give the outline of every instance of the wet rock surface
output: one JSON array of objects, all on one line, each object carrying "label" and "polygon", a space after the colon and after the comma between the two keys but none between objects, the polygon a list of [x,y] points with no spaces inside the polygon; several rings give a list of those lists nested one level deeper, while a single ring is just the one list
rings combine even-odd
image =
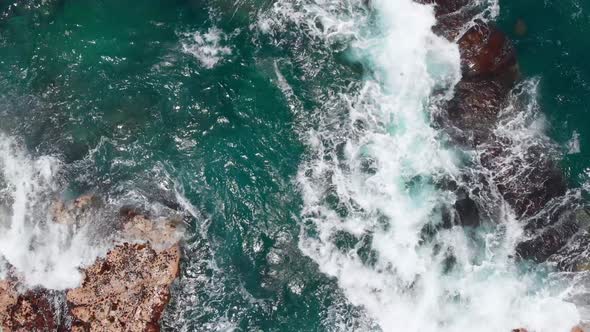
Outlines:
[{"label": "wet rock surface", "polygon": [[[519,80],[518,64],[515,50],[509,39],[495,26],[477,19],[473,2],[457,0],[425,0],[421,3],[434,3],[438,22],[433,31],[446,38],[457,41],[461,56],[462,80],[456,85],[454,98],[444,106],[447,115],[440,124],[458,144],[474,152],[482,168],[481,175],[472,177],[471,183],[482,185],[485,192],[497,192],[519,219],[525,223],[526,239],[517,246],[517,254],[522,258],[544,263],[549,257],[562,252],[574,236],[579,236],[580,228],[576,219],[562,215],[569,213],[563,210],[553,214],[541,213],[553,201],[563,197],[567,190],[565,178],[554,157],[547,149],[547,142],[532,143],[519,149],[513,149],[519,142],[508,136],[498,136],[497,129],[507,116],[514,117],[523,112],[526,105],[518,103],[513,93]],[[475,214],[472,205],[467,208],[457,205],[467,211],[471,220]],[[470,193],[467,199],[480,200],[477,193]],[[560,268],[572,269],[572,262],[566,265],[561,264]],[[575,250],[580,251],[581,244]],[[459,214],[466,214],[458,209]],[[579,238],[576,243],[582,243]],[[506,114],[507,109],[512,113]]]},{"label": "wet rock surface", "polygon": [[[80,287],[63,291],[52,291],[41,288],[27,289],[20,286],[18,276],[10,275],[4,280],[0,280],[0,330],[4,332],[13,331],[160,331],[159,322],[170,297],[170,286],[179,274],[181,252],[179,242],[182,235],[181,221],[174,219],[153,219],[141,214],[122,215],[122,226],[120,232],[120,241],[103,258],[99,258],[91,265],[83,269],[84,279]],[[91,195],[85,195],[69,203],[57,202],[52,208],[53,222],[74,226],[82,225],[99,204],[100,200]]]},{"label": "wet rock surface", "polygon": [[462,71],[465,79],[474,78],[494,78],[489,80],[493,82],[499,77],[509,85],[517,78],[518,73],[516,57],[516,53],[512,44],[502,32],[492,25],[481,21],[476,21],[475,25],[462,35],[458,42],[461,57]]}]

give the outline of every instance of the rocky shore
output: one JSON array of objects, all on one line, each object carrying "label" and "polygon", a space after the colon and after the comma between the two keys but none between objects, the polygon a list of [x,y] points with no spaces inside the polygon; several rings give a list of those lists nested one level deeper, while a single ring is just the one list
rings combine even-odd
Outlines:
[{"label": "rocky shore", "polygon": [[[516,52],[509,39],[496,27],[477,18],[477,8],[473,1],[462,0],[423,0],[422,3],[434,3],[438,22],[434,30],[443,36],[457,41],[460,51],[463,77],[455,88],[455,97],[443,106],[446,113],[438,118],[440,125],[458,145],[475,152],[482,170],[472,182],[465,181],[466,185],[478,183],[484,185],[476,190],[461,188],[464,193],[458,203],[470,207],[471,211],[459,208],[459,220],[466,219],[461,214],[480,215],[490,214],[476,203],[498,192],[514,214],[515,218],[525,223],[526,240],[518,245],[517,252],[522,259],[530,259],[538,263],[546,261],[558,255],[562,257],[568,255],[566,244],[574,239],[588,238],[589,211],[573,197],[567,197],[567,188],[565,178],[554,155],[549,150],[548,138],[524,145],[515,138],[499,135],[496,128],[507,118],[515,118],[525,111],[527,105],[519,103],[514,92],[520,82]],[[574,271],[585,262],[585,252],[576,254],[572,259],[578,263],[559,264],[561,270]]]},{"label": "rocky shore", "polygon": [[[159,321],[170,297],[170,286],[179,274],[181,251],[178,243],[181,235],[178,222],[174,220],[153,220],[142,214],[122,208],[121,217],[121,238],[107,254],[83,270],[84,278],[80,287],[63,291],[52,291],[41,288],[27,290],[21,285],[19,276],[14,272],[5,280],[0,281],[0,324],[2,332],[17,331],[160,331]],[[84,221],[84,214],[94,212],[96,199],[90,196],[83,196],[68,204],[58,202],[53,210],[54,222],[73,226]]]},{"label": "rocky shore", "polygon": [[[574,199],[568,198],[565,177],[553,155],[547,152],[544,143],[524,145],[517,155],[513,147],[520,143],[510,137],[499,135],[496,128],[507,117],[523,112],[525,105],[519,104],[514,92],[521,82],[515,49],[505,34],[492,24],[479,18],[480,10],[473,0],[414,0],[421,3],[433,4],[438,22],[433,31],[459,45],[463,77],[455,88],[454,98],[441,107],[445,112],[436,118],[437,123],[451,138],[455,144],[475,153],[479,170],[477,174],[466,174],[462,183],[454,183],[458,199],[455,206],[457,212],[453,222],[468,226],[478,225],[483,218],[509,213],[524,224],[525,238],[517,247],[517,259],[530,260],[536,263],[550,262],[562,271],[576,272],[590,269],[590,211]],[[0,283],[0,331],[160,331],[159,321],[170,298],[170,287],[179,274],[181,253],[179,223],[174,220],[155,220],[143,213],[125,207],[120,214],[120,236],[106,255],[84,269],[83,283],[77,288],[61,291],[42,289],[26,289],[15,271]],[[93,213],[99,199],[92,196],[83,196],[69,203],[57,202],[51,212],[56,223],[74,226],[84,221],[84,215]],[[495,200],[497,205],[491,211],[480,202]],[[572,331],[585,331],[583,326],[575,326]],[[518,332],[527,332],[526,327],[514,328]]]},{"label": "rocky shore", "polygon": [[[517,94],[523,89],[515,50],[510,40],[493,24],[480,19],[481,10],[473,0],[420,0],[417,2],[434,4],[437,22],[433,32],[458,43],[461,56],[462,78],[455,88],[454,98],[443,106],[445,113],[438,118],[438,123],[458,145],[475,153],[481,171],[467,176],[462,188],[458,188],[456,208],[459,223],[467,225],[478,224],[483,216],[497,217],[501,214],[506,214],[505,202],[512,215],[524,225],[525,235],[524,240],[516,246],[517,259],[531,260],[536,263],[549,262],[562,271],[575,272],[588,270],[590,236],[587,231],[590,224],[590,212],[575,195],[568,195],[565,177],[550,149],[551,143],[547,137],[523,145],[517,138],[498,134],[498,128],[506,118],[514,119],[524,115],[527,105],[518,101]],[[494,200],[502,201],[493,211],[486,210],[479,202]],[[585,331],[589,328],[581,325],[571,329],[577,332]],[[513,330],[525,332],[525,328]]]}]

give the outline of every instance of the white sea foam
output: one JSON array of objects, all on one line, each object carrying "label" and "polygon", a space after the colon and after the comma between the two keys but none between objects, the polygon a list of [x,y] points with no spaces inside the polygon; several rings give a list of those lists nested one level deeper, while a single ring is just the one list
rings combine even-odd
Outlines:
[{"label": "white sea foam", "polygon": [[[338,96],[340,102],[324,103],[318,126],[306,133],[309,155],[299,168],[298,180],[304,200],[299,248],[317,263],[321,271],[335,278],[350,302],[363,308],[383,331],[509,331],[522,326],[532,331],[567,331],[581,319],[577,307],[564,301],[562,290],[544,285],[540,276],[520,272],[513,259],[515,245],[522,234],[521,226],[508,212],[500,223],[483,227],[476,232],[459,227],[444,229],[428,234],[424,229],[437,227],[442,218],[442,210],[451,206],[455,199],[452,193],[438,188],[434,183],[443,178],[454,178],[461,166],[452,151],[443,147],[438,132],[430,126],[429,113],[434,111],[433,90],[450,89],[461,78],[458,47],[434,35],[430,27],[435,23],[432,7],[417,4],[410,0],[371,0],[379,30],[368,33],[367,18],[351,12],[363,6],[363,1],[278,1],[272,11],[305,26],[305,31],[331,42],[340,33],[351,39],[353,54],[372,72],[358,93]],[[341,110],[330,105],[347,105],[347,118],[338,131],[333,130],[335,122],[342,121]],[[261,25],[266,34],[269,30],[276,22],[269,18]],[[329,23],[318,30],[317,21]]]},{"label": "white sea foam", "polygon": [[208,69],[214,68],[217,65],[227,56],[232,55],[232,49],[226,45],[228,37],[224,32],[217,28],[210,28],[207,32],[203,33],[202,32],[186,33],[182,34],[183,38],[182,42],[182,51],[193,56],[200,62],[202,66]]},{"label": "white sea foam", "polygon": [[96,257],[103,252],[102,248],[93,246],[88,239],[87,228],[75,229],[71,226],[54,223],[50,212],[53,195],[58,188],[55,176],[60,168],[59,160],[50,156],[34,158],[25,153],[17,143],[9,137],[0,134],[0,184],[2,209],[0,215],[0,255],[22,279],[27,286],[35,286],[40,285],[50,289],[63,289],[78,286],[81,280],[80,267],[93,262]]},{"label": "white sea foam", "polygon": [[578,132],[574,131],[570,140],[568,141],[567,146],[568,150],[567,153],[570,154],[579,154],[581,151],[581,149],[579,137],[580,136]]}]

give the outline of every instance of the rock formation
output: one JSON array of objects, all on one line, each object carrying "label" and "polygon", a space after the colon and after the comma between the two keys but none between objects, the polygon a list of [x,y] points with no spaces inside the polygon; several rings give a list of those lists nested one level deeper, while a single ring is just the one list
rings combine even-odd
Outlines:
[{"label": "rock formation", "polygon": [[[553,216],[541,216],[545,221],[541,222],[533,217],[543,210],[551,200],[563,196],[566,191],[565,179],[561,170],[541,142],[527,146],[517,156],[511,149],[516,144],[511,137],[498,137],[495,131],[502,118],[502,113],[509,105],[511,93],[519,78],[518,65],[514,48],[506,36],[492,24],[478,20],[476,7],[471,1],[455,0],[421,0],[426,3],[434,3],[438,22],[434,30],[445,37],[457,40],[461,56],[462,78],[455,88],[455,97],[442,107],[446,110],[446,117],[440,118],[441,125],[459,145],[477,152],[480,164],[491,178],[473,178],[473,183],[482,184],[487,192],[498,192],[514,212],[515,216],[527,224],[525,227],[532,239],[518,246],[518,252],[522,257],[542,261],[558,251],[578,229],[575,223],[564,219],[561,211]],[[475,192],[462,188],[476,202],[481,191]],[[511,112],[522,112],[521,105],[516,105]],[[460,22],[456,20],[448,20],[449,14],[461,18]],[[554,228],[546,228],[547,223],[554,224]],[[455,26],[460,23],[461,30]]]},{"label": "rock formation", "polygon": [[[491,177],[474,179],[478,183],[483,184],[485,190],[498,192],[524,225],[527,239],[518,244],[516,251],[520,258],[541,262],[552,260],[560,270],[571,271],[587,270],[590,265],[590,251],[590,211],[575,204],[550,204],[554,200],[562,200],[567,190],[563,174],[542,143],[526,145],[516,156],[510,148],[519,142],[513,142],[511,137],[500,137],[494,132],[501,120],[502,111],[509,105],[511,93],[518,80],[519,76],[515,50],[505,35],[491,24],[477,20],[477,8],[472,0],[421,0],[417,2],[434,4],[438,21],[433,31],[448,39],[457,41],[459,46],[463,77],[456,87],[454,98],[444,106],[448,116],[440,119],[440,124],[458,144],[478,152],[480,164]],[[459,188],[459,192],[467,193],[467,198],[458,195],[461,203],[476,200],[481,191],[470,191],[466,188]],[[580,325],[572,328],[571,332],[583,332],[586,328]],[[522,112],[521,105],[516,105],[511,112]],[[523,327],[512,332],[528,332]],[[463,213],[460,204],[457,208],[459,214]],[[473,215],[472,209],[463,209]]]},{"label": "rock formation", "polygon": [[108,253],[106,257],[99,260],[85,270],[85,277],[81,287],[67,291],[67,301],[72,317],[72,330],[77,331],[158,331],[160,317],[170,297],[169,286],[178,275],[180,252],[178,245],[174,245],[167,249],[157,252],[148,245],[142,244],[124,244],[116,247]]},{"label": "rock formation", "polygon": [[[173,219],[153,220],[140,213],[122,215],[121,243],[117,244],[102,258],[83,270],[84,278],[80,287],[61,292],[42,289],[22,289],[17,275],[11,273],[6,280],[0,280],[0,332],[17,331],[159,331],[159,321],[170,296],[170,286],[179,273],[181,251],[178,243],[182,234],[181,223]],[[68,204],[59,202],[54,205],[52,211],[54,222],[71,225],[75,227],[85,222],[87,216],[100,206],[98,198],[87,194]]]},{"label": "rock formation", "polygon": [[48,291],[42,289],[32,290],[28,290],[22,293],[17,291],[18,287],[17,280],[0,280],[0,323],[2,332],[15,331],[54,331],[58,329],[59,323],[58,318],[56,318],[56,308],[53,301],[55,295]]}]

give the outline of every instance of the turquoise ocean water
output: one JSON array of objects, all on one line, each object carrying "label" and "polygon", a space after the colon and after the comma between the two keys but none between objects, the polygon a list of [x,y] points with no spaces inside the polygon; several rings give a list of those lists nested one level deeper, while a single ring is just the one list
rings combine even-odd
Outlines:
[{"label": "turquoise ocean water", "polygon": [[[525,77],[538,77],[540,81],[540,101],[543,111],[547,118],[550,136],[560,144],[566,154],[562,166],[567,173],[572,185],[580,185],[586,182],[588,178],[590,134],[587,127],[590,122],[590,108],[588,104],[590,96],[590,71],[586,59],[590,43],[587,37],[590,27],[590,4],[586,1],[528,1],[506,1],[501,4],[501,14],[499,18],[499,24],[511,37],[517,48],[521,71]],[[571,149],[570,144],[577,140],[580,147]],[[522,22],[523,29],[517,26]]]},{"label": "turquoise ocean water", "polygon": [[[55,176],[55,191],[67,199],[91,191],[114,205],[134,204],[156,214],[169,208],[189,210],[181,276],[173,288],[173,298],[162,322],[165,331],[340,331],[395,330],[395,326],[379,308],[407,307],[453,332],[473,325],[473,321],[460,319],[462,312],[478,321],[506,313],[472,309],[470,301],[491,283],[532,297],[523,309],[499,325],[503,327],[525,322],[530,309],[560,308],[564,304],[554,299],[536,301],[538,293],[528,288],[527,277],[513,277],[514,270],[494,261],[466,280],[451,274],[427,275],[424,290],[444,289],[431,302],[427,291],[420,295],[404,292],[401,303],[387,292],[422,280],[408,281],[402,270],[414,263],[385,258],[387,251],[402,255],[407,248],[389,248],[376,235],[382,227],[385,234],[393,227],[387,224],[399,216],[379,203],[392,196],[404,204],[396,211],[408,211],[408,219],[435,218],[440,194],[431,184],[447,170],[447,146],[423,147],[429,139],[420,127],[411,125],[428,118],[393,112],[381,106],[413,98],[426,109],[429,86],[422,95],[398,95],[390,90],[407,88],[385,63],[398,64],[408,72],[429,75],[444,88],[454,79],[452,61],[426,53],[428,73],[413,72],[422,66],[406,65],[410,52],[380,50],[381,38],[405,36],[387,20],[404,22],[404,9],[420,29],[424,13],[400,0],[401,6],[391,9],[387,1],[377,1],[380,12],[369,11],[361,1],[183,0],[120,1],[34,0],[0,4],[0,137],[24,151],[29,161],[52,155],[61,165]],[[589,49],[590,5],[580,0],[546,1],[500,1],[499,25],[515,40],[523,76],[540,78],[540,102],[547,120],[548,133],[564,150],[563,166],[573,186],[582,186],[590,175],[590,67],[585,52]],[[388,165],[389,142],[379,143],[381,138],[405,143],[395,147],[443,161],[429,169],[410,158]],[[325,231],[318,222],[320,215],[338,216],[344,226]],[[432,247],[409,253],[427,267]],[[464,294],[452,293],[465,281],[480,285]],[[385,185],[358,185],[377,174]],[[456,240],[471,250],[481,244],[475,240]],[[455,57],[452,47],[441,42],[437,49]],[[467,255],[466,261],[486,261],[480,254]],[[565,306],[565,324],[569,324],[571,307]],[[491,303],[505,303],[503,291]],[[346,282],[349,277],[360,281],[358,288]],[[399,280],[381,276],[400,272]],[[402,229],[411,234],[412,222]],[[320,175],[330,183],[315,181]],[[347,119],[355,113],[359,122]],[[434,258],[430,265],[443,264]],[[319,242],[301,240],[322,238]],[[362,133],[372,130],[370,138]]]}]

